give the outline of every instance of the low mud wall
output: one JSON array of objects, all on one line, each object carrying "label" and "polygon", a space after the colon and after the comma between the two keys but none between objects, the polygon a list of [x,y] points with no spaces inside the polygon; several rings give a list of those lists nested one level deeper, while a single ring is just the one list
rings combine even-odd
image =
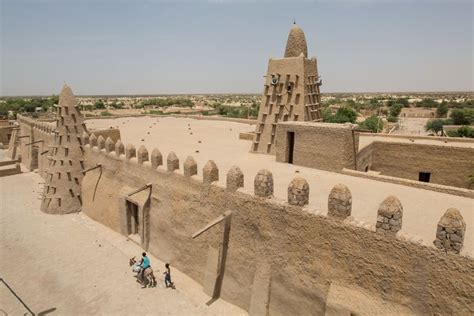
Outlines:
[{"label": "low mud wall", "polygon": [[[0,143],[7,145],[9,142],[13,131],[14,125],[7,125],[4,124],[0,125]],[[8,124],[8,121],[7,122]]]},{"label": "low mud wall", "polygon": [[[13,126],[11,138],[8,145],[8,155],[11,160],[21,158],[21,163],[30,171],[37,169],[40,175],[44,178],[47,167],[49,163],[49,158],[53,151],[55,135],[55,120],[44,121],[25,116],[18,115],[17,120],[18,124]],[[121,138],[119,129],[115,128],[109,128],[107,129],[99,129],[93,131],[97,137],[101,136],[105,138],[111,138],[114,143]]]},{"label": "low mud wall", "polygon": [[384,182],[403,185],[432,191],[465,197],[469,198],[474,199],[474,190],[442,185],[431,183],[422,182],[414,180],[405,179],[397,177],[381,175],[382,174],[375,174],[372,172],[366,172],[353,170],[344,168],[342,171],[343,174],[374,180]]},{"label": "low mud wall", "polygon": [[429,183],[461,188],[470,189],[470,185],[467,179],[469,175],[474,175],[474,148],[468,147],[444,146],[425,144],[375,141],[362,149],[358,154],[357,170],[361,171],[370,170],[379,172],[383,175],[417,181],[420,172],[431,174],[430,175]]},{"label": "low mud wall", "polygon": [[221,121],[225,121],[241,123],[252,124],[256,124],[258,120],[254,119],[245,119],[228,117],[214,116],[197,115],[175,114],[166,115],[150,114],[125,114],[121,115],[101,116],[88,116],[84,117],[85,120],[98,119],[112,119],[130,117],[169,117],[184,118],[188,118],[200,120]]},{"label": "low mud wall", "polygon": [[[10,141],[9,151],[12,155],[21,156],[21,163],[29,170],[38,169],[40,175],[44,178],[46,168],[49,162],[49,157],[52,152],[54,144],[54,125],[34,119],[29,117],[18,115],[17,120],[19,124]],[[10,158],[15,159],[15,157]]]},{"label": "low mud wall", "polygon": [[386,139],[394,138],[404,140],[426,140],[439,142],[440,144],[447,143],[453,144],[454,143],[468,143],[474,145],[474,139],[470,138],[458,137],[452,137],[430,136],[407,135],[395,134],[389,134],[391,135],[380,133],[370,133],[362,132],[359,136],[364,136],[380,138],[381,140]]},{"label": "low mud wall", "polygon": [[[232,211],[227,256],[223,273],[221,297],[251,312],[264,310],[272,315],[324,315],[329,288],[332,283],[362,288],[375,296],[410,308],[415,313],[426,314],[474,313],[474,261],[466,257],[406,241],[394,234],[386,234],[354,226],[351,221],[309,213],[304,207],[306,193],[309,189],[301,179],[290,184],[288,203],[272,199],[273,179],[270,172],[264,170],[257,175],[245,176],[235,167],[226,174],[211,161],[200,169],[190,156],[183,162],[171,152],[165,159],[156,148],[150,154],[145,147],[136,148],[93,136],[90,144],[85,146],[85,157],[87,168],[98,167],[87,172],[82,183],[83,213],[125,235],[138,233],[143,248],[185,273],[201,284],[206,292],[213,278],[212,263],[221,256],[226,244],[223,224],[218,224],[195,239],[191,236],[226,211]],[[137,204],[138,230],[131,232],[128,203]],[[255,181],[255,195],[245,193],[240,190],[242,181]],[[227,180],[227,188],[217,186],[214,181],[225,176]],[[330,200],[337,205],[343,194],[335,194]],[[346,212],[350,196],[341,204]]]}]

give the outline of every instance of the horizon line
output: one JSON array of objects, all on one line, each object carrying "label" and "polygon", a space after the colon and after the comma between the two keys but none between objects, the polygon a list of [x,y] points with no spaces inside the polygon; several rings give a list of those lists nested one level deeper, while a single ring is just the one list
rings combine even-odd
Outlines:
[{"label": "horizon line", "polygon": [[[148,93],[132,94],[74,94],[75,97],[142,97],[165,96],[190,96],[203,95],[207,96],[218,95],[246,95],[259,96],[263,93],[241,92],[243,93],[235,92],[227,92],[217,93],[207,92],[205,93],[154,93],[146,94]],[[474,94],[474,90],[436,90],[430,90],[410,91],[365,91],[361,92],[347,91],[334,91],[321,93],[322,96],[333,94],[353,94],[357,95],[364,94],[444,94]],[[1,95],[0,98],[31,98],[38,97],[42,98],[56,96],[60,94],[51,94],[25,95]]]}]

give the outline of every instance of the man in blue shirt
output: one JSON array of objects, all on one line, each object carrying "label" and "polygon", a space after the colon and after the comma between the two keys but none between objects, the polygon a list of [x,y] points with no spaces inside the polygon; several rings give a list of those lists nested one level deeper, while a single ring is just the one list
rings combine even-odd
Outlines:
[{"label": "man in blue shirt", "polygon": [[144,272],[147,268],[151,267],[149,258],[147,256],[145,252],[142,253],[142,257],[141,268],[142,266],[141,275],[141,280],[145,279],[144,278]]}]

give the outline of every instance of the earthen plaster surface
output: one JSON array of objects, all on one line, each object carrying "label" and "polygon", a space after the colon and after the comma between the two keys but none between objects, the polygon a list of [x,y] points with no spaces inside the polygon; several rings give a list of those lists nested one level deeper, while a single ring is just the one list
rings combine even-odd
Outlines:
[{"label": "earthen plaster surface", "polygon": [[405,135],[386,135],[378,134],[362,133],[360,139],[359,146],[359,150],[361,150],[365,147],[374,142],[382,142],[405,143],[431,145],[453,147],[459,147],[474,148],[474,140],[465,138],[455,138],[423,136]]},{"label": "earthen plaster surface", "polygon": [[[147,183],[152,185],[148,222],[150,236],[149,251],[166,261],[170,260],[185,273],[205,286],[207,266],[206,261],[209,247],[217,248],[222,240],[222,226],[216,226],[197,239],[190,236],[224,211],[232,211],[232,224],[223,284],[222,297],[249,311],[256,290],[265,288],[256,286],[257,276],[271,273],[269,308],[270,315],[299,315],[311,310],[317,315],[324,314],[330,283],[343,283],[349,287],[356,285],[369,291],[371,295],[409,307],[418,313],[439,313],[443,314],[473,311],[473,261],[465,257],[409,242],[398,236],[387,236],[334,219],[309,213],[304,209],[270,198],[258,197],[240,192],[230,193],[223,187],[205,184],[201,177],[188,178],[160,167],[156,171],[149,165],[141,165],[133,158],[128,160],[86,146],[86,158],[90,165],[101,163],[104,167],[100,180],[94,173],[86,175],[83,182],[84,212],[91,216],[116,214],[121,203],[120,196]],[[125,182],[130,188],[125,191],[117,191]],[[99,198],[93,199],[95,189]],[[373,314],[369,310],[360,314]]]},{"label": "earthen plaster surface", "polygon": [[[43,181],[37,173],[26,173],[0,179],[0,275],[33,312],[37,314],[49,310],[48,315],[228,315],[248,315],[245,311],[223,300],[218,300],[208,307],[206,303],[211,298],[204,294],[200,285],[179,271],[171,261],[172,277],[177,290],[165,289],[163,280],[164,262],[160,261],[154,256],[150,256],[159,287],[152,289],[143,289],[136,283],[128,263],[129,258],[140,255],[143,250],[138,246],[121,235],[94,221],[81,213],[64,216],[51,215],[40,212],[40,195]],[[23,315],[28,312],[6,287],[0,281],[0,309],[10,315]]]},{"label": "earthen plaster surface", "polygon": [[[313,213],[320,212],[327,215],[328,196],[333,187],[339,183],[346,185],[352,193],[352,216],[358,224],[374,231],[377,218],[377,210],[381,202],[390,195],[398,196],[403,206],[403,225],[399,234],[434,248],[432,243],[435,236],[438,222],[447,209],[454,207],[460,211],[467,225],[462,255],[474,256],[474,230],[468,227],[474,227],[473,199],[394,184],[366,179],[325,171],[276,162],[274,156],[249,153],[249,141],[239,140],[239,133],[248,131],[249,124],[229,122],[171,118],[142,117],[137,118],[103,119],[86,121],[87,127],[107,128],[111,126],[120,128],[123,143],[138,146],[144,143],[150,153],[156,146],[165,158],[170,151],[174,151],[180,160],[180,170],[175,172],[182,172],[182,164],[187,156],[192,156],[198,164],[198,176],[202,177],[202,169],[209,160],[214,160],[218,167],[220,175],[218,185],[226,187],[226,173],[234,165],[239,166],[244,174],[244,191],[253,194],[254,177],[260,169],[267,169],[272,172],[274,180],[274,196],[283,201],[287,200],[288,184],[298,175],[306,179],[310,187],[308,211]],[[190,123],[191,130],[187,130]]]}]

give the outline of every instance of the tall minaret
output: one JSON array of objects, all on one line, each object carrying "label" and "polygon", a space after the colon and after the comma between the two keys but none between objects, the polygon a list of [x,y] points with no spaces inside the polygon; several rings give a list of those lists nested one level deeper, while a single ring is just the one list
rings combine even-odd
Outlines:
[{"label": "tall minaret", "polygon": [[83,176],[83,145],[81,140],[81,136],[85,130],[85,125],[79,109],[76,105],[75,99],[70,86],[64,85],[59,97],[59,104],[57,108],[55,138],[54,145],[50,150],[49,165],[46,169],[46,178],[43,197],[41,206],[41,210],[46,213],[59,214],[63,214],[77,212],[81,210],[81,183]]},{"label": "tall minaret", "polygon": [[321,121],[321,112],[320,89],[321,81],[318,74],[316,58],[307,59],[307,45],[303,30],[295,24],[291,28],[288,38],[284,58],[269,60],[263,95],[258,117],[258,121],[251,151],[254,152],[275,154],[275,140],[276,126],[279,121]]}]

